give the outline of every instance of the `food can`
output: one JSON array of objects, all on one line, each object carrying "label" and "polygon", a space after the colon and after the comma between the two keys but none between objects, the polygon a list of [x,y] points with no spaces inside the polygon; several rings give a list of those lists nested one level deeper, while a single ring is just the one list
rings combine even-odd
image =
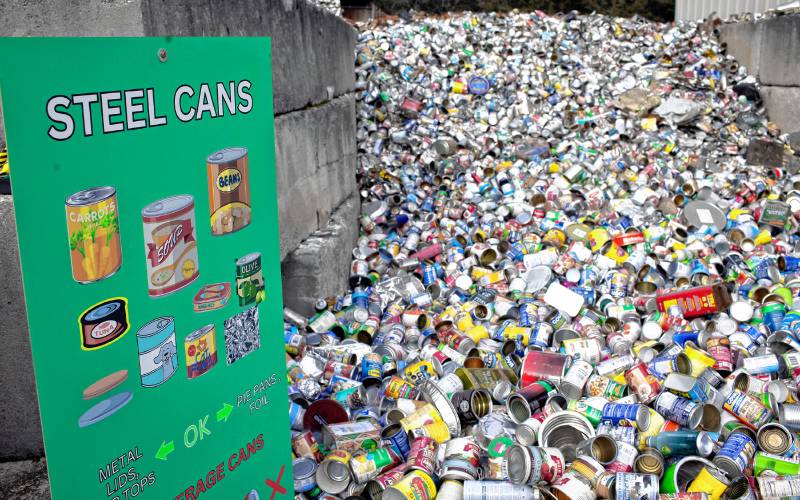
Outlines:
[{"label": "food can", "polygon": [[682,426],[694,430],[700,425],[703,415],[703,407],[690,400],[677,396],[671,392],[663,391],[656,399],[654,405],[654,409],[665,418],[677,423]]},{"label": "food can", "polygon": [[583,441],[576,447],[576,456],[588,456],[596,460],[603,465],[608,465],[617,457],[617,442],[611,436],[605,435],[598,435],[594,437]]},{"label": "food can", "polygon": [[730,483],[725,474],[714,466],[704,466],[690,483],[687,490],[689,492],[704,492],[708,494],[710,500],[720,500],[727,489]]},{"label": "food can", "polygon": [[144,230],[148,292],[151,297],[160,297],[176,291],[188,285],[198,277],[199,271],[194,205],[194,198],[189,195],[179,195],[160,200],[146,206],[142,211]]},{"label": "food can", "polygon": [[66,213],[69,248],[73,279],[79,283],[90,283],[110,277],[120,269],[122,261],[118,207],[115,187],[105,186],[87,189],[74,193],[66,199]]},{"label": "food can", "polygon": [[432,500],[436,498],[437,489],[433,480],[430,475],[420,470],[411,470],[397,483],[387,488],[383,493],[382,500]]},{"label": "food can", "polygon": [[655,400],[661,390],[661,385],[658,381],[649,371],[645,363],[640,362],[625,372],[625,379],[628,385],[636,394],[642,403],[648,404]]},{"label": "food can", "polygon": [[777,455],[761,451],[755,453],[754,462],[754,474],[758,476],[765,472],[772,473],[782,476],[793,475],[800,473],[800,458]]},{"label": "food can", "polygon": [[381,437],[384,441],[388,441],[390,446],[400,455],[405,459],[407,457],[410,450],[410,446],[408,434],[399,423],[395,423],[384,428],[381,432]]},{"label": "food can", "polygon": [[655,474],[659,479],[663,476],[664,470],[664,456],[657,449],[650,447],[646,447],[637,456],[634,462],[634,471],[643,474]]},{"label": "food can", "polygon": [[213,236],[219,236],[237,231],[247,226],[251,221],[251,195],[250,191],[248,151],[246,148],[234,147],[220,150],[208,156],[207,161],[207,172],[211,231]]},{"label": "food can", "polygon": [[779,455],[785,455],[796,451],[795,435],[784,426],[776,422],[771,422],[760,427],[757,433],[757,442],[760,449],[768,453]]},{"label": "food can", "polygon": [[313,435],[310,431],[296,433],[291,440],[291,447],[296,456],[301,457],[306,457],[311,458],[318,462],[323,459],[323,455],[320,451],[319,446]]},{"label": "food can", "polygon": [[471,425],[477,423],[479,419],[491,412],[493,407],[492,396],[486,389],[470,389],[472,390],[459,391],[452,394],[451,401],[455,408],[463,425]]},{"label": "food can", "polygon": [[389,487],[400,481],[404,476],[408,468],[406,464],[401,464],[400,466],[392,468],[392,469],[382,473],[366,484],[365,490],[370,497],[374,500],[382,500],[383,492]]},{"label": "food can", "polygon": [[639,404],[608,403],[603,407],[602,414],[602,420],[616,426],[633,427],[641,431],[649,428],[650,414],[646,406]]},{"label": "food can", "polygon": [[431,437],[415,437],[411,444],[407,462],[409,469],[422,471],[429,475],[433,475],[436,470],[436,442]]},{"label": "food can", "polygon": [[552,486],[552,490],[555,497],[561,500],[592,500],[596,498],[595,493],[589,480],[581,474],[573,470],[565,474]]},{"label": "food can", "polygon": [[559,387],[561,392],[566,398],[574,400],[580,397],[586,384],[591,376],[594,370],[590,363],[581,359],[577,359],[572,364],[563,378]]},{"label": "food can", "polygon": [[400,463],[402,458],[390,448],[376,448],[375,450],[359,454],[352,457],[349,462],[355,483],[362,484],[377,477],[382,471]]},{"label": "food can", "polygon": [[262,271],[261,253],[255,252],[246,255],[236,260],[236,288],[240,306],[246,306],[253,303],[261,302],[260,295],[265,288],[265,284]]},{"label": "food can", "polygon": [[96,304],[87,309],[79,316],[78,321],[81,337],[81,349],[86,350],[94,350],[109,345],[122,337],[129,330],[128,301],[122,297],[115,297]]},{"label": "food can", "polygon": [[756,449],[756,445],[753,439],[744,432],[737,431],[730,434],[713,460],[713,463],[720,469],[727,473],[729,477],[734,477],[743,473],[754,457]]},{"label": "food can", "polygon": [[533,500],[536,498],[534,490],[530,486],[524,485],[517,485],[509,482],[501,481],[486,481],[468,480],[463,482],[463,500]]},{"label": "food can", "polygon": [[616,475],[615,487],[616,493],[616,500],[657,500],[659,495],[659,486],[658,477],[654,474],[645,474],[618,472]]},{"label": "food can", "polygon": [[778,478],[771,476],[763,476],[756,479],[758,485],[758,489],[762,499],[766,500],[779,499],[790,497],[796,497],[800,496],[800,477]]},{"label": "food can", "polygon": [[446,479],[441,483],[436,499],[439,500],[463,500],[463,484],[459,481],[450,479]]},{"label": "food can", "polygon": [[317,483],[323,491],[333,494],[337,494],[346,490],[351,481],[351,472],[349,466],[351,455],[347,452],[343,450],[332,450],[319,465],[315,474]]},{"label": "food can", "polygon": [[740,421],[747,426],[753,429],[757,429],[762,425],[768,422],[772,417],[772,412],[762,404],[759,400],[747,393],[735,389],[726,398],[724,404],[724,408],[736,417]]},{"label": "food can", "polygon": [[184,341],[187,370],[189,379],[197,378],[207,372],[217,364],[217,351],[215,329],[214,324],[209,324],[189,334]]},{"label": "food can", "polygon": [[139,355],[139,362],[141,378],[141,386],[146,387],[157,387],[173,376],[178,367],[177,349],[174,317],[161,317],[148,322],[138,330],[136,336]]},{"label": "food can", "polygon": [[310,491],[317,486],[315,475],[317,467],[316,463],[313,459],[302,457],[294,460],[293,461],[294,490],[297,492],[305,492]]}]

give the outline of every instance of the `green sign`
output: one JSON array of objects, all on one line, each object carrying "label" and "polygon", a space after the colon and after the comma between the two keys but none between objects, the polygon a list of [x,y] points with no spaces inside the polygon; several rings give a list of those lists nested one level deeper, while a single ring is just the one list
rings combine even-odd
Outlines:
[{"label": "green sign", "polygon": [[0,77],[27,311],[50,483],[54,499],[273,499],[293,496],[284,352],[269,38],[24,39],[0,40],[5,70]]}]

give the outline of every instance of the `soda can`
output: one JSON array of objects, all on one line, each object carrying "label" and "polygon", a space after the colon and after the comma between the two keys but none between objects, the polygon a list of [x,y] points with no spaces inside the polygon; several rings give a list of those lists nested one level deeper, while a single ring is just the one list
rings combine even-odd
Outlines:
[{"label": "soda can", "polygon": [[744,432],[735,432],[730,434],[713,460],[713,463],[720,469],[727,473],[729,477],[734,477],[741,474],[748,466],[754,457],[756,449],[756,444],[754,440]]},{"label": "soda can", "polygon": [[654,404],[654,409],[665,418],[677,423],[682,426],[694,430],[700,425],[703,415],[703,407],[687,399],[677,396],[670,392],[665,391],[658,395]]},{"label": "soda can", "polygon": [[658,500],[659,492],[659,484],[658,477],[654,474],[643,474],[635,473],[617,472],[615,484],[616,496],[616,500]]},{"label": "soda can", "polygon": [[436,497],[437,489],[431,475],[420,470],[411,470],[397,483],[385,489],[382,496],[382,500],[434,500]]},{"label": "soda can", "polygon": [[639,404],[631,404],[609,403],[603,407],[602,414],[602,420],[615,426],[621,426],[634,427],[639,430],[647,429],[649,426],[650,414],[646,406]]}]

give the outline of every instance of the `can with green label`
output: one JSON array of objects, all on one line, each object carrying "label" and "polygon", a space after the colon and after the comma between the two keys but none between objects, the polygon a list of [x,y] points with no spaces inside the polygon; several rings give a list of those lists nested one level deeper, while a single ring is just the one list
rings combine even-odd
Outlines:
[{"label": "can with green label", "polygon": [[754,465],[754,472],[757,477],[764,471],[770,470],[781,476],[800,474],[800,459],[768,453],[760,451],[755,454]]},{"label": "can with green label", "polygon": [[257,252],[245,255],[236,261],[236,288],[240,306],[244,306],[260,302],[263,300],[265,286],[262,272],[261,253]]}]

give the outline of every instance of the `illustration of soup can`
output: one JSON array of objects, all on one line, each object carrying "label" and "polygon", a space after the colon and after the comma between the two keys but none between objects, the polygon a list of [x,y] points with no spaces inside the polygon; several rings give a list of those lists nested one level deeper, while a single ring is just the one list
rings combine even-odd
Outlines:
[{"label": "illustration of soup can", "polygon": [[144,230],[149,296],[163,296],[181,289],[195,280],[199,274],[197,245],[195,229],[194,198],[189,195],[179,195],[157,201],[145,207],[142,211]]},{"label": "illustration of soup can", "polygon": [[87,350],[96,349],[109,344],[117,340],[128,331],[129,325],[127,307],[127,300],[123,298],[112,298],[94,305],[82,313],[78,320],[80,328],[82,341],[82,349]]},{"label": "illustration of soup can", "polygon": [[248,150],[244,148],[226,148],[211,154],[207,159],[207,169],[211,230],[213,235],[217,236],[235,232],[247,226],[251,220],[251,200],[248,167]]},{"label": "illustration of soup can", "polygon": [[265,289],[261,261],[261,253],[256,252],[248,254],[240,258],[236,262],[236,288],[240,306],[245,306],[264,299],[263,297],[259,298],[259,294]]},{"label": "illustration of soup can", "polygon": [[217,364],[217,353],[215,333],[215,329],[213,324],[209,324],[200,329],[193,332],[184,339],[188,379],[196,378],[207,372]]},{"label": "illustration of soup can", "polygon": [[143,387],[157,387],[173,376],[178,367],[177,354],[177,347],[175,331],[174,318],[170,317],[159,317],[145,324],[138,330],[136,335],[139,354],[139,361],[141,377],[141,383]]},{"label": "illustration of soup can", "polygon": [[66,199],[66,212],[71,265],[73,278],[80,283],[91,283],[111,276],[119,270],[122,259],[116,193],[115,187],[106,186],[88,189],[75,193]]}]

